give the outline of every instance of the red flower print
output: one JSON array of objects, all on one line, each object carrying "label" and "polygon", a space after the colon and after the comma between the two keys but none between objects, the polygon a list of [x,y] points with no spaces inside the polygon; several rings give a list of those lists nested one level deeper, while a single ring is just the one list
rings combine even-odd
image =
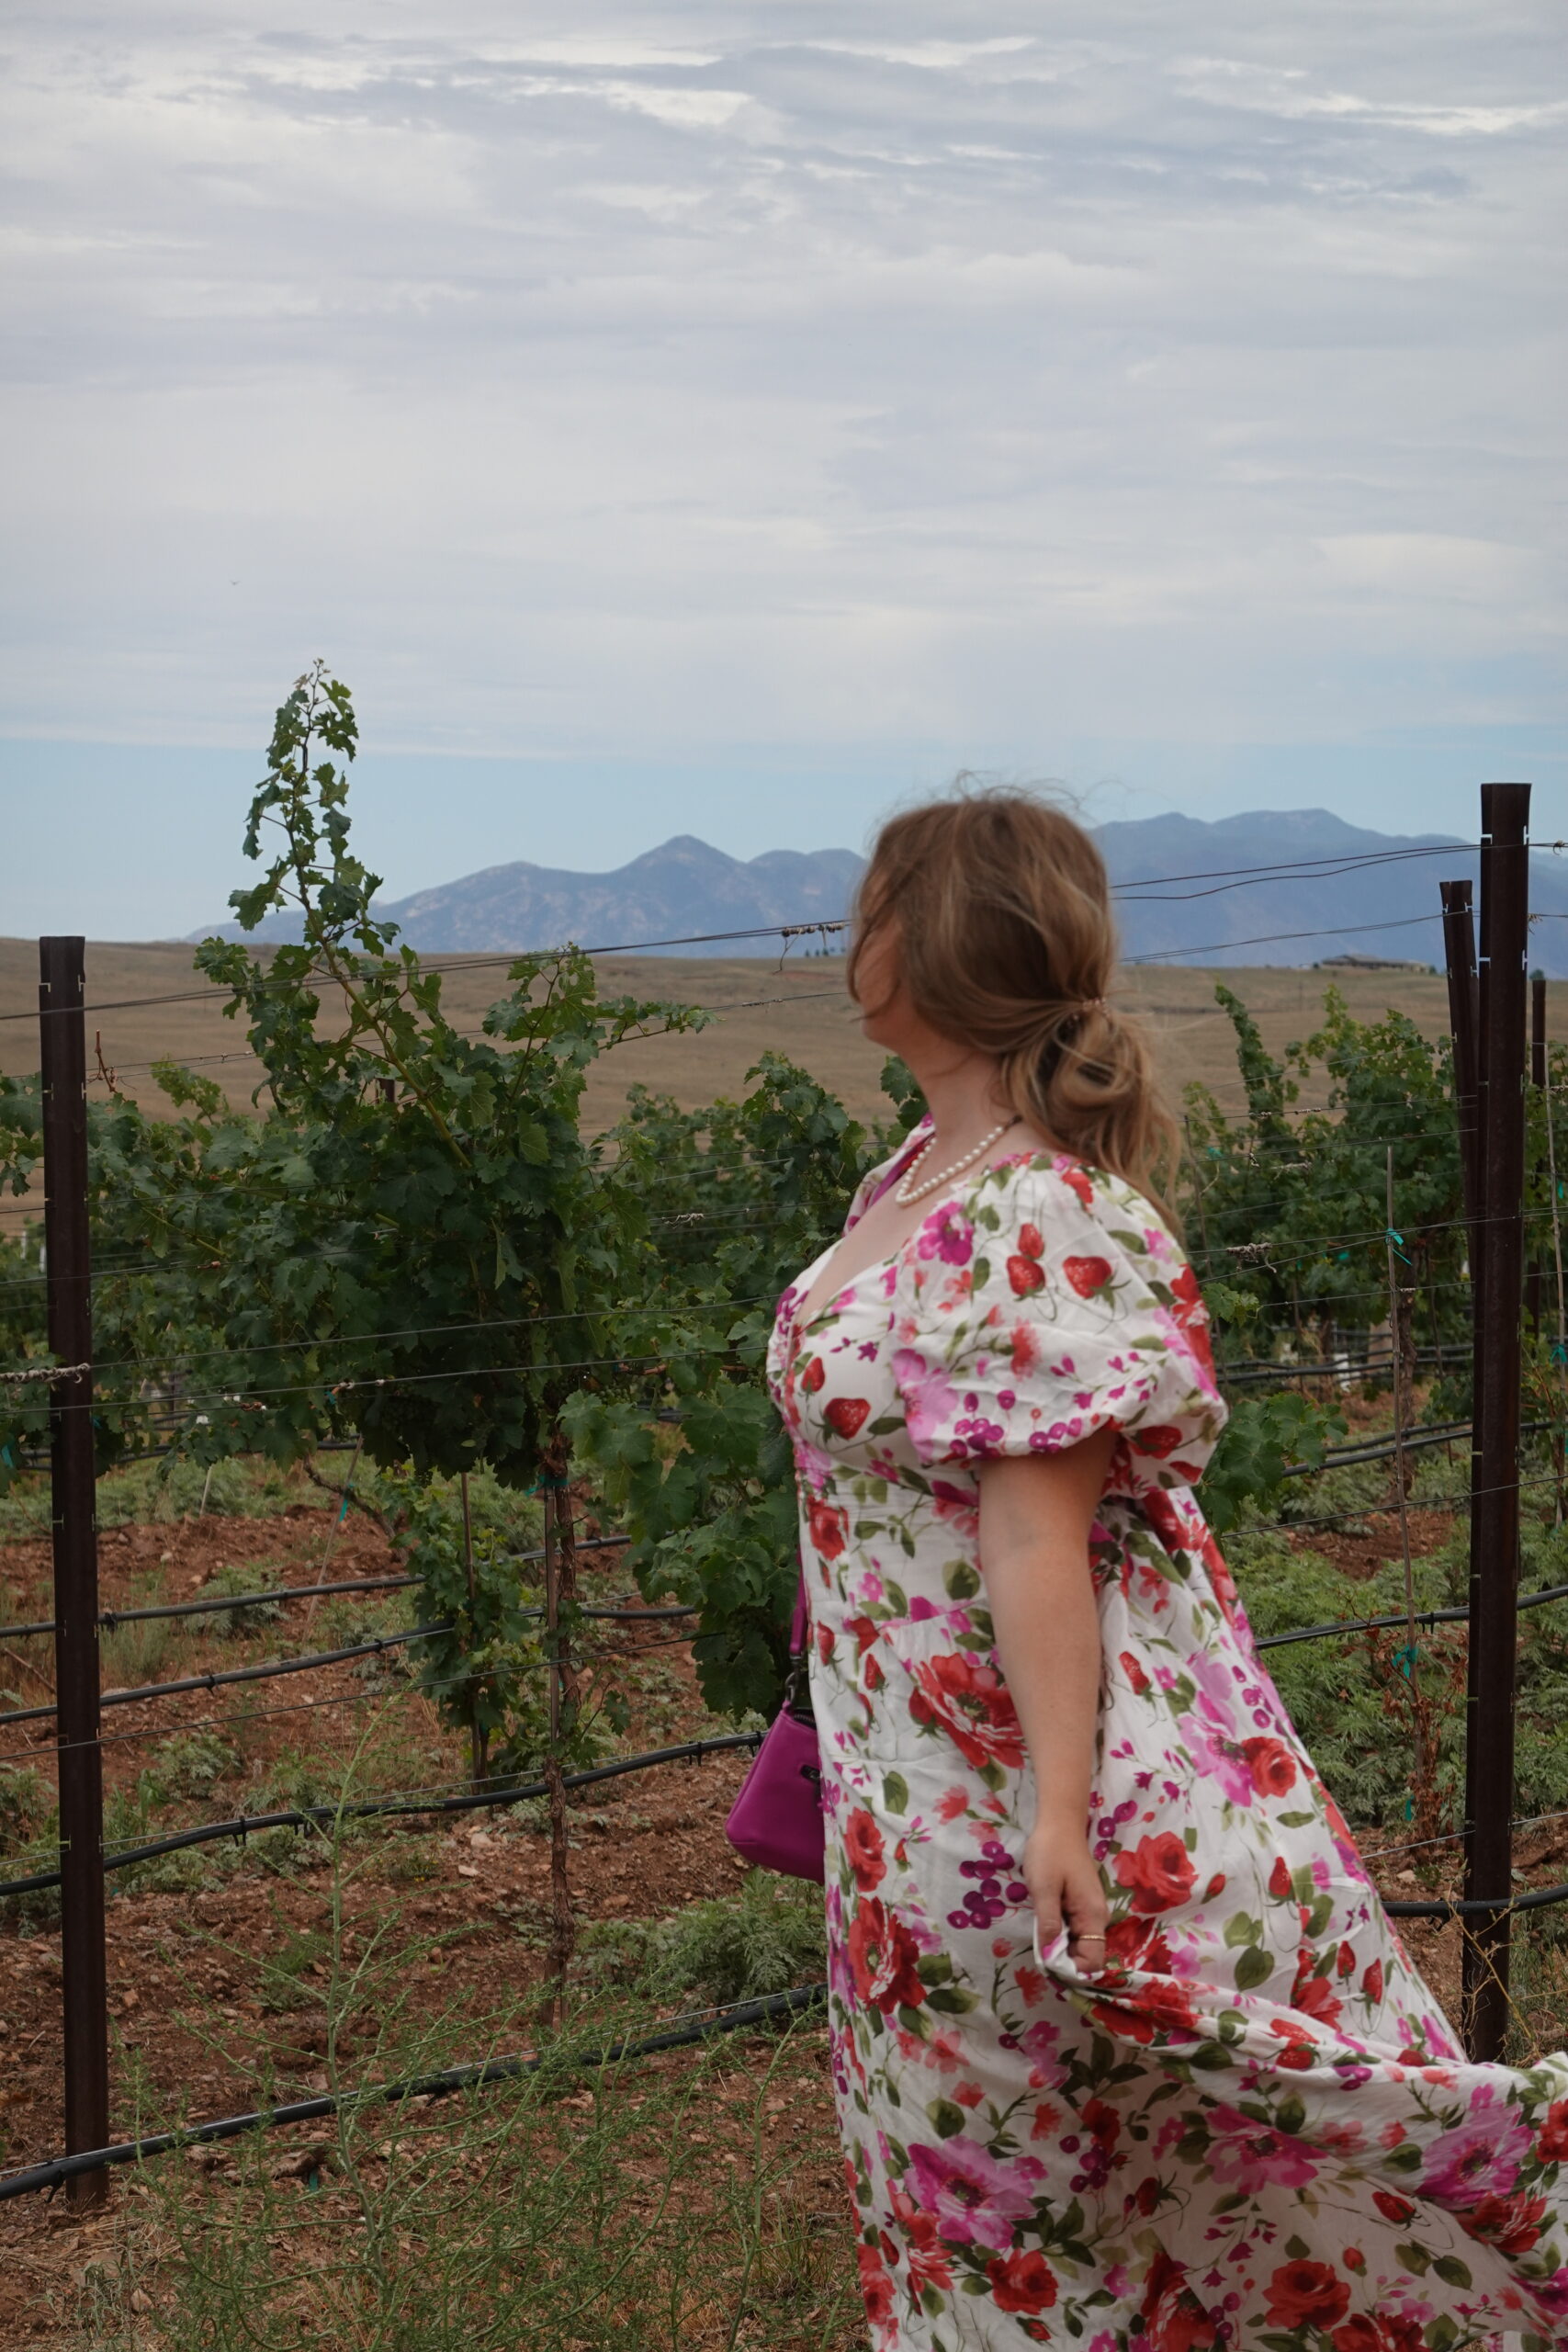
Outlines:
[{"label": "red flower print", "polygon": [[1363,2314],[1355,2315],[1333,2330],[1330,2339],[1336,2352],[1422,2352],[1426,2342],[1424,2327],[1419,2321],[1385,2312],[1375,2320]]},{"label": "red flower print", "polygon": [[1151,1687],[1150,1679],[1134,1655],[1124,1651],[1119,1654],[1119,1662],[1126,1674],[1134,1694],[1141,1697],[1146,1693]]},{"label": "red flower print", "polygon": [[1107,1930],[1107,1961],[1123,1969],[1138,1967],[1155,1973],[1166,1973],[1171,1959],[1166,1939],[1151,1918],[1128,1916],[1111,1921]]},{"label": "red flower print", "polygon": [[894,2286],[885,2268],[878,2249],[863,2244],[856,2248],[861,2287],[868,2321],[873,2329],[885,2328],[892,2320],[894,2309]]},{"label": "red flower print", "polygon": [[1130,1997],[1131,2006],[1122,2009],[1108,2004],[1095,2004],[1089,2013],[1110,2032],[1120,2032],[1144,2046],[1151,2045],[1157,2031],[1180,2039],[1194,2038],[1199,2029],[1188,1990],[1173,1979],[1155,1976],[1139,1986]]},{"label": "red flower print", "polygon": [[1043,1269],[1028,1256],[1011,1255],[1006,1260],[1006,1269],[1010,1286],[1014,1295],[1021,1297],[1038,1291],[1043,1286],[1045,1278]]},{"label": "red flower print", "polygon": [[908,2260],[909,2283],[918,2291],[929,2284],[944,2290],[952,2287],[951,2252],[941,2241],[936,2216],[919,2208],[897,2181],[890,2180],[887,2188],[894,2214],[904,2234]]},{"label": "red flower print", "polygon": [[1157,1488],[1137,1498],[1137,1508],[1167,1549],[1173,1552],[1191,1549],[1191,1538],[1173,1500],[1165,1490]]},{"label": "red flower print", "polygon": [[1084,1208],[1090,1209],[1093,1204],[1093,1188],[1088,1177],[1079,1167],[1059,1168],[1056,1171],[1066,1187],[1073,1192]]},{"label": "red flower print", "polygon": [[1021,1227],[1018,1238],[1019,1250],[1027,1259],[1037,1260],[1043,1258],[1044,1244],[1039,1230],[1032,1223],[1026,1222]]},{"label": "red flower print", "polygon": [[918,1949],[908,1928],[874,1896],[863,1896],[857,1905],[847,1939],[848,1959],[858,1996],[863,2003],[888,2014],[901,2006],[917,2007],[924,2000],[924,1988],[917,1972]]},{"label": "red flower print", "polygon": [[1081,2120],[1093,2136],[1097,2147],[1109,2154],[1114,2150],[1120,2136],[1122,2126],[1121,2117],[1117,2109],[1097,2098],[1090,2098],[1081,2109]]},{"label": "red flower print", "polygon": [[1468,2235],[1495,2246],[1505,2256],[1517,2257],[1532,2250],[1541,2235],[1540,2224],[1547,2212],[1545,2199],[1517,2195],[1506,2197],[1490,2194],[1482,2197],[1468,2215],[1461,2213],[1456,2216]]},{"label": "red flower print", "polygon": [[855,1436],[869,1416],[870,1405],[866,1399],[855,1397],[834,1397],[824,1408],[823,1418],[840,1438],[849,1441]]},{"label": "red flower print", "polygon": [[820,1556],[829,1561],[842,1555],[848,1532],[848,1516],[843,1507],[829,1505],[825,1499],[813,1496],[807,1500],[807,1518],[812,1545]]},{"label": "red flower print", "polygon": [[993,2258],[987,2269],[994,2301],[998,2310],[1038,2313],[1054,2306],[1057,2292],[1055,2277],[1041,2254],[1032,2251],[1015,2252]]},{"label": "red flower print", "polygon": [[822,1387],[826,1375],[826,1368],[823,1360],[818,1357],[810,1357],[799,1370],[797,1375],[799,1386],[813,1394]]},{"label": "red flower print", "polygon": [[1284,1796],[1297,1778],[1297,1764],[1283,1742],[1270,1736],[1258,1736],[1244,1740],[1240,1745],[1256,1791],[1262,1797]]},{"label": "red flower print", "polygon": [[1537,2141],[1537,2154],[1542,2162],[1559,2162],[1568,2159],[1568,2098],[1553,2104],[1540,2130]]},{"label": "red flower print", "polygon": [[1156,2176],[1147,2176],[1140,2183],[1130,2202],[1130,2209],[1135,2209],[1142,2217],[1147,2218],[1154,2212],[1160,2199],[1162,2187]]},{"label": "red flower print", "polygon": [[910,1701],[910,1713],[918,1723],[946,1732],[969,1765],[976,1770],[990,1759],[1012,1769],[1021,1765],[1024,1755],[1022,1736],[1012,1698],[997,1669],[967,1653],[952,1653],[921,1662],[914,1670],[915,1689]]},{"label": "red flower print", "polygon": [[1062,1272],[1072,1288],[1081,1297],[1087,1299],[1111,1283],[1112,1269],[1110,1261],[1099,1256],[1086,1257],[1067,1257],[1063,1261]]},{"label": "red flower print", "polygon": [[852,1634],[855,1640],[857,1663],[866,1653],[877,1638],[877,1626],[873,1619],[864,1614],[845,1620],[845,1630]]},{"label": "red flower print", "polygon": [[1313,2326],[1322,2329],[1333,2328],[1343,2317],[1349,2302],[1349,2287],[1325,2263],[1304,2258],[1287,2262],[1276,2270],[1268,2284],[1268,2317],[1271,2324],[1285,2328]]},{"label": "red flower print", "polygon": [[1187,2282],[1187,2268],[1161,2249],[1151,2262],[1145,2290],[1143,2312],[1148,2352],[1197,2352],[1197,2348],[1212,2346],[1215,2339],[1214,2323]]},{"label": "red flower print", "polygon": [[1182,1329],[1192,1351],[1206,1371],[1213,1374],[1213,1362],[1208,1313],[1196,1275],[1190,1264],[1183,1264],[1171,1284],[1173,1295],[1172,1316]]},{"label": "red flower print", "polygon": [[1041,1355],[1039,1340],[1034,1330],[1025,1323],[1014,1327],[1010,1345],[1010,1367],[1015,1378],[1023,1379],[1037,1367]]},{"label": "red flower print", "polygon": [[1187,1898],[1194,1885],[1196,1871],[1181,1840],[1174,1832],[1167,1831],[1141,1838],[1135,1849],[1117,1855],[1114,1867],[1119,1884],[1133,1890],[1133,1910],[1146,1916],[1168,1910]]},{"label": "red flower print", "polygon": [[1060,2111],[1048,2101],[1041,2101],[1036,2105],[1030,2135],[1032,2140],[1048,2139],[1057,2129],[1061,2121]]},{"label": "red flower print", "polygon": [[1283,1856],[1278,1856],[1273,1863],[1269,1881],[1269,1892],[1274,1899],[1282,1901],[1293,1898],[1293,1886],[1292,1874]]},{"label": "red flower print", "polygon": [[1383,1992],[1383,1969],[1381,1958],[1372,1961],[1363,1973],[1361,1981],[1361,1989],[1365,1996],[1374,2003],[1381,2002]]},{"label": "red flower print", "polygon": [[1331,2028],[1337,2023],[1343,2005],[1333,1992],[1329,1978],[1310,1973],[1314,1955],[1303,1946],[1298,1959],[1296,1981],[1292,1988],[1290,2007]]},{"label": "red flower print", "polygon": [[1130,1431],[1130,1442],[1135,1452],[1160,1459],[1168,1458],[1183,1442],[1183,1431],[1176,1425],[1153,1425]]},{"label": "red flower print", "polygon": [[846,1856],[858,1886],[864,1894],[873,1892],[886,1875],[886,1868],[883,1836],[869,1812],[861,1807],[852,1811],[844,1837]]},{"label": "red flower print", "polygon": [[1354,1973],[1356,1957],[1353,1946],[1348,1941],[1342,1941],[1338,1949],[1336,1962],[1336,1973],[1338,1977],[1343,1978]]},{"label": "red flower print", "polygon": [[1410,2201],[1388,2190],[1377,2189],[1372,2192],[1372,2202],[1384,2217],[1397,2226],[1404,2226],[1413,2218],[1416,2209]]}]

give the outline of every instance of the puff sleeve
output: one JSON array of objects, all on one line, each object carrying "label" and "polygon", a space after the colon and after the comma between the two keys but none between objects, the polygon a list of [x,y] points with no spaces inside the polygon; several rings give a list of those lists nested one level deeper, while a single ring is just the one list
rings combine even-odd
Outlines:
[{"label": "puff sleeve", "polygon": [[934,1212],[904,1252],[895,1305],[893,1368],[913,1450],[924,1466],[1063,1450],[1109,1425],[1122,1433],[1111,1463],[1111,1486],[1123,1492],[1194,1485],[1206,1464],[1226,1419],[1213,1379],[1205,1312],[1191,1267],[1152,1206],[1122,1181],[1060,1156],[999,1166]]}]

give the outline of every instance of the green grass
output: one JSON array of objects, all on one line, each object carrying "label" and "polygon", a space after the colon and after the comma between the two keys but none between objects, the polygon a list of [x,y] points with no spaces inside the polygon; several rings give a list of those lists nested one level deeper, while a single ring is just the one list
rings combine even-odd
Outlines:
[{"label": "green grass", "polygon": [[[409,1937],[396,1907],[378,1923],[350,1919],[349,1889],[372,1859],[350,1839],[334,1840],[326,1889],[283,1864],[276,1910],[281,1933],[262,1956],[258,2018],[194,2003],[180,2020],[213,2055],[253,2075],[261,2104],[298,2094],[275,2064],[305,2036],[334,2093],[493,2055],[535,2052],[538,2071],[438,2101],[350,2104],[308,2132],[259,2132],[194,2164],[176,2154],[141,2166],[115,2260],[86,2277],[72,2317],[80,2342],[98,2352],[130,2352],[154,2340],[171,2352],[852,2352],[863,2326],[818,2019],[640,2060],[599,2064],[593,2053],[667,2024],[675,1985],[701,1986],[709,1998],[814,1974],[819,1951],[804,1930],[812,1891],[749,1883],[736,1903],[693,1905],[676,1934],[646,1930],[619,1981],[575,1980],[558,2024],[537,1984],[483,2009],[460,1995],[433,2016],[419,2007],[449,1937]],[[208,1945],[231,1978],[255,1976],[255,1953],[229,1947],[184,1913],[169,1929],[191,1950]],[[133,2132],[174,2120],[141,2080]]]}]

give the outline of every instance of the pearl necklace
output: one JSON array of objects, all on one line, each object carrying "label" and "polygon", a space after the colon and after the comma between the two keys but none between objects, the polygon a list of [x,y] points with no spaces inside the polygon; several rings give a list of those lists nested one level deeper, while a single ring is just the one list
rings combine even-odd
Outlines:
[{"label": "pearl necklace", "polygon": [[908,1206],[926,1197],[967,1169],[1004,1135],[1021,1122],[1016,1115],[997,1125],[981,1138],[969,1151],[917,1186],[912,1180],[929,1159],[935,1140],[934,1133],[913,1160],[894,1190],[894,1198],[899,1205]]}]

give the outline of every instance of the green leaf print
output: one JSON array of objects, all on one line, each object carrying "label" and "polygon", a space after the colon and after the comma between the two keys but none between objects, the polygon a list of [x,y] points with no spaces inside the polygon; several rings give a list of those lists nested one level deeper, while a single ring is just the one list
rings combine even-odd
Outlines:
[{"label": "green leaf print", "polygon": [[980,1579],[973,1565],[965,1559],[957,1559],[945,1564],[942,1572],[943,1586],[950,1597],[957,1602],[971,1599],[980,1589]]},{"label": "green leaf print", "polygon": [[978,1996],[955,1984],[932,1989],[928,1996],[930,2007],[943,2014],[965,2015],[978,2006]]},{"label": "green leaf print", "polygon": [[885,1810],[900,1815],[907,1813],[908,1804],[908,1791],[907,1782],[902,1775],[895,1771],[885,1774],[883,1781],[883,1800]]},{"label": "green leaf print", "polygon": [[1418,2275],[1424,2275],[1430,2266],[1432,2258],[1428,2250],[1413,2240],[1398,2244],[1394,2249],[1397,2256],[1409,2270]]},{"label": "green leaf print", "polygon": [[964,2109],[953,2101],[940,2098],[929,2103],[926,2111],[929,2121],[939,2137],[943,2139],[957,2136],[964,2131],[966,2119]]},{"label": "green leaf print", "polygon": [[989,1279],[990,1270],[988,1262],[983,1256],[975,1259],[972,1269],[972,1278],[974,1289],[976,1293],[981,1291]]},{"label": "green leaf print", "polygon": [[947,1953],[940,1952],[921,1956],[916,1963],[917,1973],[923,1984],[930,1987],[943,1984],[951,1980],[953,1971],[952,1959]]},{"label": "green leaf print", "polygon": [[1436,2276],[1451,2287],[1461,2290],[1469,2290],[1472,2282],[1472,2271],[1461,2257],[1450,2254],[1438,2256],[1433,2266]]},{"label": "green leaf print", "polygon": [[1293,2092],[1280,2100],[1275,2111],[1274,2121],[1277,2129],[1285,2133],[1297,2134],[1304,2128],[1306,2118],[1304,2103],[1299,2095]]},{"label": "green leaf print", "polygon": [[1267,1981],[1273,1972],[1275,1963],[1269,1953],[1258,1945],[1253,1944],[1240,1953],[1235,1964],[1235,1979],[1237,1989],[1241,1991],[1251,1990]]},{"label": "green leaf print", "polygon": [[1234,1948],[1262,1943],[1263,1939],[1262,1924],[1242,1910],[1231,1916],[1224,1930],[1224,1942],[1226,1948]]},{"label": "green leaf print", "polygon": [[1293,1810],[1275,1816],[1280,1826],[1292,1828],[1310,1826],[1316,1818],[1314,1812],[1308,1810]]}]

